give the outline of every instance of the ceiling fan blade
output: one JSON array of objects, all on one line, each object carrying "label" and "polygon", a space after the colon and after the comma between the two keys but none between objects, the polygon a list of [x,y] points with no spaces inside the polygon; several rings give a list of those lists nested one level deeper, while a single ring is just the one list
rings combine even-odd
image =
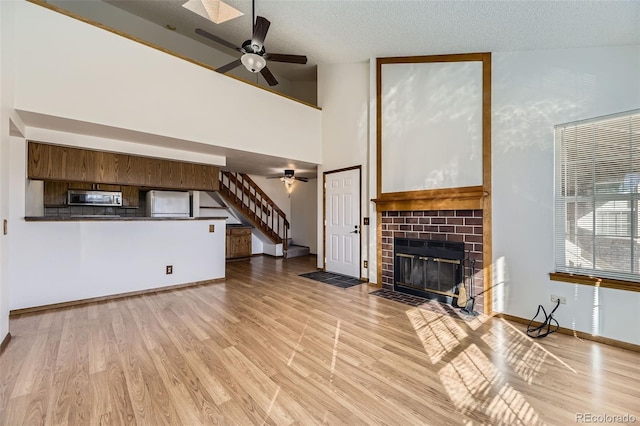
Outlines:
[{"label": "ceiling fan blade", "polygon": [[258,50],[262,49],[262,47],[270,25],[270,21],[263,17],[257,16],[253,31],[252,40],[252,45],[257,45],[259,46]]},{"label": "ceiling fan blade", "polygon": [[198,28],[194,31],[198,34],[207,38],[224,46],[234,50],[238,50],[238,47],[229,42],[214,35],[202,29]]},{"label": "ceiling fan blade", "polygon": [[307,57],[303,55],[278,54],[278,53],[267,53],[264,58],[270,61],[290,63],[303,64],[307,64]]},{"label": "ceiling fan blade", "polygon": [[264,67],[260,72],[265,79],[269,86],[274,86],[278,84],[278,81],[268,68],[269,67]]},{"label": "ceiling fan blade", "polygon": [[294,177],[294,179],[300,181],[304,182],[308,182],[308,178],[304,177]]},{"label": "ceiling fan blade", "polygon": [[241,61],[242,60],[239,59],[220,67],[216,69],[216,72],[221,73],[225,73],[241,65]]}]

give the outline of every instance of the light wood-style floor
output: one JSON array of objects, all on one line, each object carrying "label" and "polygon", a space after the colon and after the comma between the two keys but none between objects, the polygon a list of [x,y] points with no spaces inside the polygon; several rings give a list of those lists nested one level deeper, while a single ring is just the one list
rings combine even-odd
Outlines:
[{"label": "light wood-style floor", "polygon": [[225,282],[27,315],[10,319],[12,340],[0,359],[0,424],[146,424],[150,425],[249,424],[380,424],[399,425],[542,424],[563,425],[575,423],[577,413],[617,415],[631,414],[640,422],[640,354],[557,334],[536,342],[523,335],[522,327],[496,318],[483,318],[468,322],[428,309],[415,308],[367,294],[373,290],[365,284],[343,289],[301,278],[298,274],[315,270],[315,258],[277,259],[257,256],[250,261],[229,263]]}]

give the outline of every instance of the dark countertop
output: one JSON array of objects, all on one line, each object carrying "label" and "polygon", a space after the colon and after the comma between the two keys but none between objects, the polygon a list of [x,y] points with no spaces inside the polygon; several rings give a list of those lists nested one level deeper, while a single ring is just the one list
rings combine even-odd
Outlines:
[{"label": "dark countertop", "polygon": [[99,221],[103,222],[110,221],[178,221],[201,220],[226,220],[226,216],[212,217],[199,217],[195,218],[191,217],[184,218],[164,217],[128,217],[106,216],[102,217],[96,216],[72,216],[74,217],[66,216],[67,217],[41,216],[36,217],[31,216],[25,217],[25,221],[30,222],[60,222]]},{"label": "dark countertop", "polygon": [[226,224],[226,227],[229,228],[249,228],[253,229],[254,228],[252,225],[238,224]]}]

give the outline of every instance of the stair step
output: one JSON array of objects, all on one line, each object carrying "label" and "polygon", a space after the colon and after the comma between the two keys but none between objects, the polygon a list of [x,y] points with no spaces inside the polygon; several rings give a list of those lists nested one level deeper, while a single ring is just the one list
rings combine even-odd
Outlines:
[{"label": "stair step", "polygon": [[309,255],[310,252],[310,248],[305,246],[290,245],[285,252],[285,257],[287,258],[291,258],[296,257],[305,256]]}]

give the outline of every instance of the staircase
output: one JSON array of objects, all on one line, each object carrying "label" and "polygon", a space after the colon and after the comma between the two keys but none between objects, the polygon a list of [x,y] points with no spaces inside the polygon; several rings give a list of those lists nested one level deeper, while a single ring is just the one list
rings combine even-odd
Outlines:
[{"label": "staircase", "polygon": [[283,252],[287,258],[289,224],[284,213],[260,188],[247,174],[221,171],[219,177],[219,193],[255,227],[265,235],[275,244],[283,244]]},{"label": "staircase", "polygon": [[285,257],[288,258],[306,256],[310,254],[310,248],[306,246],[302,246],[293,244],[290,239],[289,239],[285,253]]}]

